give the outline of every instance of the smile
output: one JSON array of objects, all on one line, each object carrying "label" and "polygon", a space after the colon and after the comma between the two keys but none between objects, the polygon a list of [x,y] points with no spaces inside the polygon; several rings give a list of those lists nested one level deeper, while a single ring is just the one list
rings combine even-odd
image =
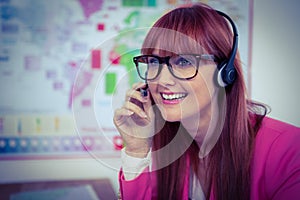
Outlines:
[{"label": "smile", "polygon": [[185,93],[181,93],[171,94],[161,93],[162,98],[165,100],[170,100],[168,101],[173,100],[179,100],[184,98],[188,95]]}]

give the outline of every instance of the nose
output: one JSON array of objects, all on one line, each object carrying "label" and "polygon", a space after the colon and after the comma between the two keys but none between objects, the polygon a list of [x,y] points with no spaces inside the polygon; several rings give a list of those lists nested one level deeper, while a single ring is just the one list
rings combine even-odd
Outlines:
[{"label": "nose", "polygon": [[165,64],[163,64],[161,71],[158,77],[157,78],[157,82],[163,86],[172,85],[176,84],[175,83],[175,80],[173,79],[175,79],[169,70],[167,65]]}]

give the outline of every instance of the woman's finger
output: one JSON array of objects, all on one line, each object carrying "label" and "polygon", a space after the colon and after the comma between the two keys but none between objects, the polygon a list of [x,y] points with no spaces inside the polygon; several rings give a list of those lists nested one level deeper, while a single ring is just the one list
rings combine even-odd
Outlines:
[{"label": "woman's finger", "polygon": [[129,117],[133,115],[134,113],[134,112],[129,110],[122,107],[123,108],[116,109],[114,113],[114,119],[113,117],[114,124],[118,126],[123,125],[121,124],[125,121],[124,119]]},{"label": "woman's finger", "polygon": [[130,101],[129,101],[125,102],[125,103],[123,107],[130,111],[134,112],[136,114],[140,117],[142,118],[146,118],[148,117],[144,110],[136,104]]}]

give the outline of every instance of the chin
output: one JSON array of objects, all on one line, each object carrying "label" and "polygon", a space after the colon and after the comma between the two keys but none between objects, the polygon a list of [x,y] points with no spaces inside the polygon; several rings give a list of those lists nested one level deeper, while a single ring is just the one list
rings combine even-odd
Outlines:
[{"label": "chin", "polygon": [[165,118],[165,121],[172,122],[179,122],[181,120],[171,118],[167,118],[166,120]]},{"label": "chin", "polygon": [[171,108],[162,104],[156,104],[162,116],[162,117],[165,121],[172,122],[176,122],[180,121],[184,118],[182,109],[181,107],[173,108],[173,107]]},{"label": "chin", "polygon": [[176,122],[181,121],[182,118],[175,115],[173,115],[169,113],[170,114],[165,115],[163,114],[162,116],[165,121],[172,122]]}]

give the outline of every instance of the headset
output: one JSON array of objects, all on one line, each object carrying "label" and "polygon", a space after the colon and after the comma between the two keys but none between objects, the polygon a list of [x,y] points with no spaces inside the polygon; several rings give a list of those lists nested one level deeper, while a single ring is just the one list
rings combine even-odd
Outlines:
[{"label": "headset", "polygon": [[[144,97],[148,96],[148,92],[147,88],[148,90],[148,85],[147,78],[145,80],[145,87],[141,88],[140,87],[140,92],[143,97]],[[148,73],[148,72],[146,71],[145,76],[146,78]]]},{"label": "headset", "polygon": [[[220,11],[216,10],[217,13],[229,21],[232,28],[233,34],[233,40],[232,49],[230,53],[229,58],[223,61],[218,64],[218,68],[219,70],[217,76],[217,81],[220,87],[225,87],[232,84],[233,84],[236,78],[237,74],[236,70],[234,66],[234,62],[238,46],[238,31],[236,26],[232,19],[226,14]],[[144,88],[140,88],[141,95],[145,97],[149,94],[148,93],[147,91],[148,87],[147,80],[145,80],[146,85]]]},{"label": "headset", "polygon": [[218,84],[222,87],[225,87],[232,84],[235,81],[237,74],[236,70],[234,66],[234,62],[238,46],[238,33],[236,25],[230,17],[224,13],[220,11],[216,10],[217,13],[227,19],[227,21],[229,21],[231,25],[233,33],[233,40],[232,49],[230,53],[229,58],[223,61],[219,64],[218,65],[219,73],[218,71],[217,80]]}]

